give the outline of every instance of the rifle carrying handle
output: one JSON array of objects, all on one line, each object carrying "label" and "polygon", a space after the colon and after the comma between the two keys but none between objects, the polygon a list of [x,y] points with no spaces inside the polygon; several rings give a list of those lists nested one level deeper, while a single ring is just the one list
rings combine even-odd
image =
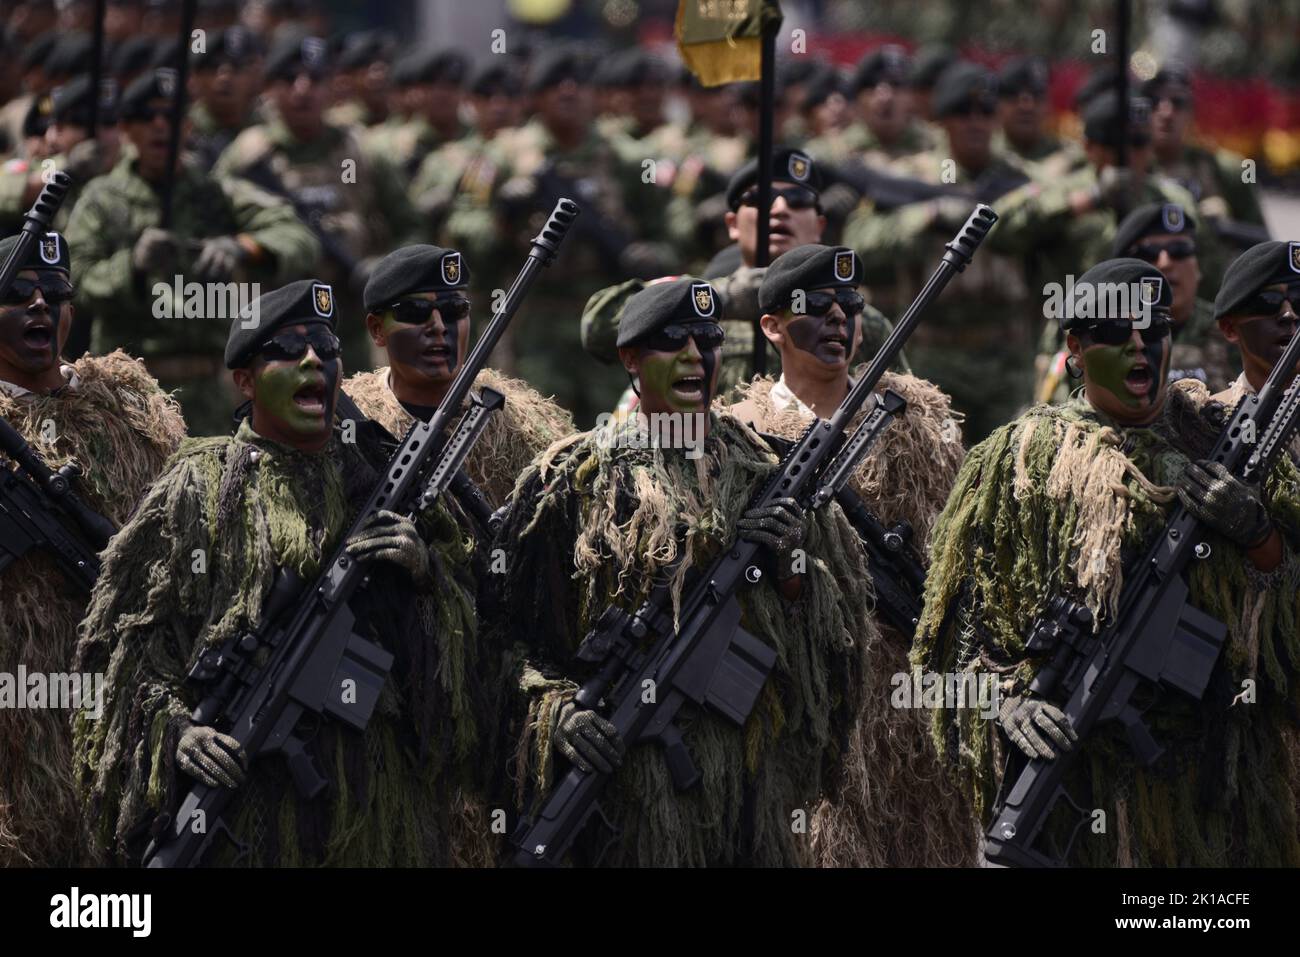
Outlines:
[{"label": "rifle carrying handle", "polygon": [[944,259],[960,271],[969,262],[989,231],[999,218],[994,210],[986,204],[978,204],[953,240],[946,244],[947,251],[944,255]]}]

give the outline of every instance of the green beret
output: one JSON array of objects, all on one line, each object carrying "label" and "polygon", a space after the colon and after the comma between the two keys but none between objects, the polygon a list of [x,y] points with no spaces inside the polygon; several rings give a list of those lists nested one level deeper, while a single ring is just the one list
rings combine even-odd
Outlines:
[{"label": "green beret", "polygon": [[404,77],[406,85],[427,84],[447,84],[459,87],[464,83],[470,68],[470,61],[464,53],[454,49],[434,49],[420,51],[412,55]]},{"label": "green beret", "polygon": [[657,330],[673,323],[684,323],[705,320],[722,321],[721,299],[710,283],[691,277],[684,278],[650,285],[627,300],[618,327],[617,347],[631,346]]},{"label": "green beret", "polygon": [[887,44],[865,55],[855,69],[851,80],[851,90],[855,94],[865,89],[870,89],[883,82],[889,82],[895,86],[904,86],[906,82],[910,64],[905,49],[895,44]]},{"label": "green beret", "polygon": [[1049,69],[1045,59],[1037,56],[1020,56],[1008,60],[997,73],[998,94],[1002,97],[1014,97],[1025,91],[1040,97],[1046,93],[1049,85]]},{"label": "green beret", "polygon": [[801,110],[807,112],[823,104],[835,93],[843,93],[843,81],[838,71],[830,64],[816,64],[813,72],[804,80],[805,86],[800,105]]},{"label": "green beret", "polygon": [[942,44],[926,45],[919,50],[913,60],[908,79],[910,87],[921,90],[931,90],[938,78],[946,68],[958,60],[958,56],[952,48]]},{"label": "green beret", "polygon": [[1233,314],[1241,308],[1247,300],[1269,285],[1300,281],[1300,241],[1270,241],[1255,245],[1238,256],[1227,269],[1214,304],[1215,319],[1220,319]]},{"label": "green beret", "polygon": [[[51,118],[53,122],[87,126],[93,101],[91,78],[84,73],[52,91],[53,103]],[[112,78],[105,77],[102,82],[99,109],[101,122],[107,124],[115,123],[116,83]]]},{"label": "green beret", "polygon": [[250,324],[248,314],[236,316],[231,325],[225,352],[226,368],[234,369],[246,367],[260,347],[283,327],[307,323],[319,322],[326,323],[332,331],[337,323],[334,294],[330,284],[314,279],[307,279],[294,282],[258,297],[250,306],[251,315],[257,319]]},{"label": "green beret", "polygon": [[39,35],[27,43],[19,57],[19,63],[20,71],[24,73],[36,68],[47,69],[46,63],[59,39],[59,34],[53,30]]},{"label": "green beret", "polygon": [[1080,112],[1098,95],[1115,87],[1118,75],[1116,67],[1111,66],[1100,66],[1092,71],[1076,90],[1072,102],[1076,112]]},{"label": "green beret", "polygon": [[[800,150],[788,148],[777,148],[773,154],[773,181],[791,182],[806,186],[819,193],[823,187],[823,179],[818,166],[808,154]],[[741,195],[758,181],[758,159],[753,157],[735,172],[729,181],[726,193],[726,201],[732,212],[739,208]]]},{"label": "green beret", "polygon": [[[1097,93],[1084,107],[1081,114],[1083,121],[1085,139],[1097,144],[1112,147],[1118,144],[1117,134],[1120,112],[1118,95],[1113,91]],[[1144,99],[1130,97],[1129,110],[1129,131],[1130,143],[1135,139],[1150,139],[1150,104]]]},{"label": "green beret", "polygon": [[[1172,290],[1169,282],[1155,266],[1134,258],[1113,258],[1101,262],[1085,272],[1074,284],[1077,303],[1077,291],[1088,286],[1100,287],[1105,284],[1137,287],[1142,302],[1150,303],[1152,310],[1167,313],[1172,304]],[[1104,290],[1094,289],[1095,307],[1091,315],[1081,316],[1068,304],[1056,318],[1064,331],[1102,321],[1131,319],[1134,305],[1131,296],[1126,295],[1114,299],[1104,294]],[[1112,301],[1118,308],[1126,303],[1130,306],[1123,314],[1109,314]]]},{"label": "green beret", "polygon": [[937,119],[962,111],[977,101],[984,102],[990,111],[996,108],[997,81],[991,71],[981,65],[966,61],[958,61],[944,71],[937,80],[932,94],[931,109]]},{"label": "green beret", "polygon": [[44,64],[46,75],[53,77],[66,77],[89,71],[94,47],[92,38],[89,34],[77,32],[60,35]]},{"label": "green beret", "polygon": [[1160,93],[1172,87],[1184,91],[1190,99],[1191,92],[1191,77],[1186,71],[1176,67],[1167,67],[1161,69],[1152,77],[1140,86],[1140,95],[1154,102]]},{"label": "green beret", "polygon": [[329,71],[328,42],[319,37],[290,34],[274,42],[266,61],[265,74],[267,81],[291,80],[301,72],[305,72],[319,79]]},{"label": "green beret", "polygon": [[115,47],[110,58],[112,73],[121,78],[140,72],[151,62],[154,53],[155,39],[150,36],[135,35],[125,39]]},{"label": "green beret", "polygon": [[1195,234],[1197,227],[1196,219],[1178,203],[1148,203],[1134,209],[1118,226],[1111,250],[1113,256],[1120,257],[1128,255],[1128,248],[1146,236],[1156,234]]},{"label": "green beret", "polygon": [[214,70],[223,64],[241,65],[251,60],[258,51],[255,38],[252,33],[242,26],[232,26],[224,29],[210,32],[203,52],[193,54],[192,60],[196,70]]},{"label": "green beret", "polygon": [[785,252],[774,260],[768,268],[759,290],[759,307],[763,312],[772,314],[789,305],[795,290],[809,291],[823,288],[856,287],[862,283],[863,265],[857,254],[847,247],[807,244]]},{"label": "green beret", "polygon": [[[66,240],[60,233],[51,231],[46,233],[30,246],[27,256],[19,265],[17,269],[46,269],[55,268],[70,272],[70,251]],[[13,235],[0,240],[0,265],[6,261],[18,243],[20,235]]]},{"label": "green beret", "polygon": [[559,85],[567,80],[573,80],[581,84],[586,82],[583,72],[581,60],[576,51],[566,46],[554,46],[541,51],[530,64],[523,91],[530,94],[542,92]]},{"label": "green beret", "polygon": [[159,68],[147,72],[136,78],[126,89],[122,95],[119,107],[120,119],[124,122],[129,122],[139,119],[150,102],[161,99],[171,102],[175,96],[177,79],[176,71],[166,68]]},{"label": "green beret", "polygon": [[377,30],[348,33],[344,38],[336,60],[339,69],[345,71],[365,68],[375,62],[387,58],[390,45],[384,34]]},{"label": "green beret", "polygon": [[466,88],[471,95],[488,96],[503,94],[509,96],[518,95],[520,85],[515,72],[510,65],[494,58],[473,73]]},{"label": "green beret", "polygon": [[404,296],[419,292],[443,293],[468,287],[470,280],[470,271],[460,252],[426,244],[417,244],[400,248],[384,257],[374,266],[363,292],[363,304],[367,312],[376,312]]}]

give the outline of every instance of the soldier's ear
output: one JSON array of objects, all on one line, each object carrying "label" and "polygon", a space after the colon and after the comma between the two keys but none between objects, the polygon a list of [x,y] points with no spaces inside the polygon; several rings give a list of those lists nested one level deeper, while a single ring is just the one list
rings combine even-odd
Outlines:
[{"label": "soldier's ear", "polygon": [[639,350],[632,347],[619,347],[618,352],[619,358],[628,374],[634,377],[639,374]]},{"label": "soldier's ear", "polygon": [[236,386],[245,400],[252,401],[255,395],[254,376],[250,367],[245,367],[232,370],[232,375]]},{"label": "soldier's ear", "polygon": [[760,318],[760,326],[767,339],[779,350],[785,341],[785,336],[781,328],[779,317],[765,312]]},{"label": "soldier's ear", "polygon": [[375,346],[379,348],[386,348],[386,335],[383,329],[384,319],[376,314],[371,312],[366,315],[365,322],[367,330]]},{"label": "soldier's ear", "polygon": [[1066,339],[1066,344],[1068,352],[1074,356],[1081,356],[1082,352],[1082,344],[1080,339],[1073,333],[1068,333]]},{"label": "soldier's ear", "polygon": [[737,223],[737,213],[733,211],[727,211],[724,215],[724,222],[727,227],[729,239],[734,242],[739,240],[740,236],[740,232]]},{"label": "soldier's ear", "polygon": [[1226,341],[1234,345],[1239,343],[1240,337],[1236,327],[1235,319],[1231,317],[1225,317],[1217,320],[1217,323]]}]

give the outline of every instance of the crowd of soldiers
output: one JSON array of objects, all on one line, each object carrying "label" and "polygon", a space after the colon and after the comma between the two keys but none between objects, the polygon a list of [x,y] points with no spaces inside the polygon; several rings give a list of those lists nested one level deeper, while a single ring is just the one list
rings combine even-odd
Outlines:
[{"label": "crowd of soldiers", "polygon": [[[400,54],[381,32],[326,41],[288,20],[261,34],[231,21],[189,54],[192,101],[173,167],[170,116],[181,72],[175,40],[110,36],[105,86],[89,80],[90,38],[77,32],[23,36],[15,51],[23,89],[3,110],[10,154],[0,171],[1,260],[51,169],[70,172],[76,188],[0,303],[0,413],[53,468],[76,460],[85,500],[117,526],[91,593],[75,595],[39,549],[1,570],[0,672],[86,672],[105,679],[97,714],[0,709],[0,864],[139,864],[193,784],[239,789],[213,863],[490,866],[506,851],[498,811],[528,817],[567,768],[611,776],[599,819],[572,849],[575,862],[611,865],[958,865],[975,863],[1007,755],[1048,760],[1079,747],[1070,785],[1114,823],[1064,848],[1070,862],[1112,865],[1300,864],[1296,669],[1300,663],[1300,459],[1283,454],[1262,482],[1247,483],[1206,458],[1216,432],[1241,396],[1260,389],[1295,330],[1300,302],[1300,243],[1269,241],[1242,159],[1191,143],[1191,80],[1176,68],[1159,70],[1122,103],[1105,68],[1075,98],[1082,141],[1057,138],[1049,126],[1046,62],[1017,56],[995,71],[943,49],[874,48],[848,73],[809,59],[781,67],[767,267],[758,264],[757,86],[702,87],[636,48],[593,62],[568,43],[475,60],[454,46]],[[1024,644],[1035,617],[1054,595],[1071,594],[1107,621],[1132,560],[1177,501],[1194,514],[1215,547],[1188,577],[1192,603],[1227,623],[1228,642],[1203,701],[1151,705],[1167,756],[1144,769],[1108,731],[1080,741],[1055,702],[1029,689],[1044,660]],[[280,762],[251,761],[231,734],[194,719],[196,661],[260,620],[282,571],[310,580],[338,546],[373,570],[354,607],[358,630],[396,658],[369,725],[360,733],[324,720],[308,740],[326,791],[306,799]],[[577,646],[610,605],[634,610],[661,580],[674,593],[739,536],[761,547],[763,575],[738,597],[744,627],[776,652],[774,669],[743,726],[691,705],[681,733],[701,780],[678,791],[657,742],[623,740],[605,715],[574,698],[593,667]],[[877,383],[907,404],[849,479],[855,499],[928,572],[915,621],[897,621],[879,606],[855,508],[787,499],[756,509],[748,501],[810,422],[833,414],[978,201],[1001,219]],[[465,464],[466,485],[409,515],[384,510],[345,543],[339,540],[411,424],[435,415],[469,352],[472,325],[495,308],[559,198],[577,199],[583,212],[475,385],[506,397]],[[996,676],[998,710],[899,706],[894,679],[915,670]],[[1043,308],[1049,284],[1140,285],[1151,322],[1137,324],[1137,303],[1091,317]],[[187,282],[258,284],[250,315],[187,311]],[[703,439],[695,451],[627,439],[664,414],[701,416]],[[776,373],[752,375],[757,335]],[[667,119],[669,98],[689,104],[689,119]]]}]

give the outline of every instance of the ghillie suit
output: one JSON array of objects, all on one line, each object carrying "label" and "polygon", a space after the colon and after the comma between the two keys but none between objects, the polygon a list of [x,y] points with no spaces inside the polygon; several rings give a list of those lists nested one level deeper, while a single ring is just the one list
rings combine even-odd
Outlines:
[{"label": "ghillie suit", "polygon": [[[809,865],[813,860],[806,827],[816,803],[834,784],[863,684],[862,666],[876,635],[871,625],[869,587],[842,589],[839,583],[867,581],[861,550],[837,505],[812,518],[804,545],[808,560],[799,601],[790,604],[766,581],[739,593],[744,628],[779,651],[777,662],[744,728],[688,704],[681,722],[684,739],[704,777],[695,788],[678,793],[657,744],[633,745],[605,791],[600,805],[620,833],[598,862],[612,866]],[[700,458],[691,460],[679,451],[621,447],[617,437],[601,431],[574,436],[549,448],[523,477],[498,539],[512,559],[504,580],[503,627],[527,645],[518,744],[514,768],[518,804],[526,811],[536,806],[556,777],[552,741],[557,715],[587,674],[573,653],[590,626],[612,601],[629,610],[644,599],[657,575],[685,547],[687,559],[672,582],[674,613],[691,569],[700,570],[728,543],[751,494],[773,470],[778,458],[746,427],[729,415],[715,415]],[[578,864],[594,864],[608,835],[598,819],[579,837],[571,859]]]},{"label": "ghillie suit", "polygon": [[[910,640],[876,616],[873,622],[883,638],[871,646],[860,711],[850,739],[839,793],[819,805],[813,821],[813,844],[819,866],[959,866],[974,862],[975,824],[968,805],[936,757],[928,732],[930,718],[924,709],[891,707],[891,683],[896,675],[907,674]],[[886,528],[902,520],[912,525],[917,551],[922,554],[931,526],[944,505],[964,455],[956,414],[951,411],[947,396],[929,382],[909,375],[885,372],[877,390],[892,389],[907,400],[907,410],[877,439],[849,483]],[[759,378],[742,388],[741,397],[758,409],[757,430],[796,441],[806,430],[812,415],[795,404],[779,407],[772,399],[772,380]],[[866,415],[861,412],[852,427],[855,431]]]},{"label": "ghillie suit", "polygon": [[[75,489],[89,506],[121,524],[185,435],[185,426],[175,402],[161,391],[139,362],[118,351],[103,357],[84,357],[71,365],[79,381],[48,396],[29,393],[16,397],[0,390],[0,416],[24,436],[47,465],[56,469],[74,458],[84,472]],[[74,781],[68,710],[56,707],[17,710],[8,705],[0,711],[0,866],[72,866],[79,863],[79,808]],[[15,676],[21,664],[29,674],[72,673],[78,625],[84,614],[87,600],[68,583],[56,564],[46,553],[35,551],[0,573],[0,672]]]},{"label": "ghillie suit", "polygon": [[[1225,413],[1200,383],[1185,379],[1171,389],[1165,413],[1150,428],[1115,427],[1078,399],[1062,407],[1038,406],[970,451],[932,540],[932,562],[913,661],[935,671],[995,672],[1004,696],[1022,692],[1042,661],[1025,657],[1024,642],[1036,614],[1055,593],[1083,600],[1098,617],[1113,615],[1123,584],[1123,571],[1146,550],[1177,500],[1173,486],[1189,459],[1206,456]],[[1138,768],[1121,730],[1112,724],[1095,729],[1066,782],[1070,794],[1084,809],[1105,811],[1105,833],[1095,833],[1092,817],[1080,830],[1068,862],[1096,866],[1271,866],[1300,864],[1294,789],[1290,786],[1281,729],[1295,721],[1300,634],[1300,472],[1283,456],[1265,479],[1266,499],[1272,520],[1284,539],[1285,562],[1267,576],[1256,571],[1240,548],[1210,532],[1211,555],[1193,563],[1188,575],[1191,604],[1228,625],[1228,637],[1201,703],[1170,692],[1159,697],[1144,716],[1166,753],[1151,769]],[[945,758],[959,765],[979,818],[988,823],[1006,748],[994,724],[965,709],[937,712],[934,733]],[[1052,819],[1046,832],[1061,848],[1075,822]],[[1242,696],[1247,678],[1255,683],[1254,702]]]},{"label": "ghillie suit", "polygon": [[[554,442],[573,433],[572,416],[552,400],[543,396],[522,380],[511,378],[491,369],[483,369],[475,379],[474,389],[493,388],[506,397],[505,406],[490,417],[488,425],[467,458],[465,471],[495,509],[505,503],[518,477],[537,455]],[[413,416],[404,409],[390,388],[388,366],[373,371],[356,373],[345,380],[343,387],[365,415],[376,421],[395,437],[401,438],[413,422]]]},{"label": "ghillie suit", "polygon": [[[336,435],[321,453],[302,453],[256,435],[245,420],[235,436],[192,440],[182,446],[129,523],[112,542],[79,639],[78,665],[106,673],[105,717],[100,722],[74,722],[78,782],[82,790],[91,845],[102,859],[137,863],[160,814],[172,812],[193,781],[176,767],[176,747],[201,692],[185,679],[200,653],[257,622],[279,565],[312,581],[377,478],[359,443],[342,443]],[[366,588],[352,599],[359,626],[396,657],[368,729],[361,735],[325,719],[307,746],[330,785],[310,803],[297,795],[283,759],[256,760],[225,817],[237,837],[251,846],[251,865],[421,866],[450,864],[450,836],[458,810],[449,797],[472,783],[487,723],[479,683],[472,581],[465,580],[471,544],[451,515],[438,505],[417,517],[437,586],[415,595],[407,574],[377,563]],[[209,863],[235,863],[234,845],[224,841]]]}]

